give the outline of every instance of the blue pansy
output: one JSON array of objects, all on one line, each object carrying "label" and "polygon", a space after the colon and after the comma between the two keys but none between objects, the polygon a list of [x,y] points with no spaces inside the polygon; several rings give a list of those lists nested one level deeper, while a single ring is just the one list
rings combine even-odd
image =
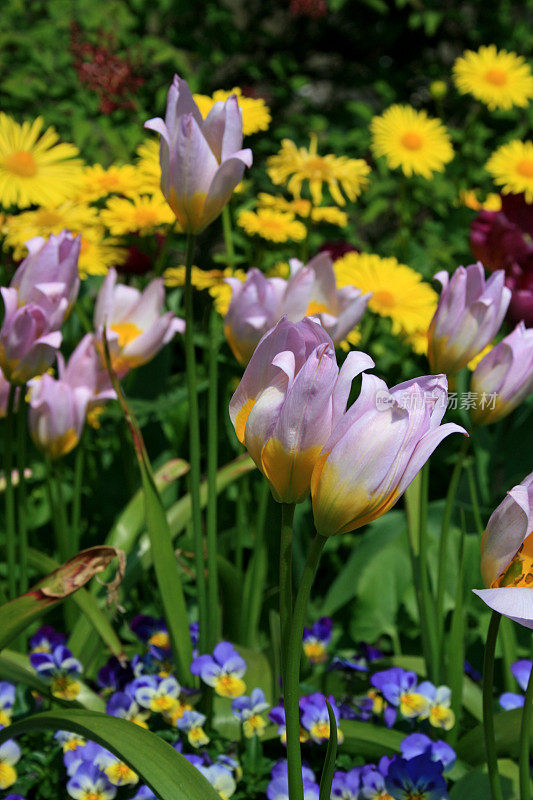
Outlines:
[{"label": "blue pansy", "polygon": [[361,767],[355,767],[348,772],[338,771],[334,773],[332,784],[331,796],[333,800],[359,800],[359,791],[361,783],[360,777],[361,775]]},{"label": "blue pansy", "polygon": [[417,677],[415,673],[398,667],[388,669],[374,673],[371,678],[371,684],[378,690],[389,705],[384,710],[384,716],[387,726],[391,727],[394,723],[398,709],[404,717],[409,719],[421,716],[429,710],[429,699],[419,692],[417,686]]},{"label": "blue pansy", "polygon": [[304,627],[303,632],[303,646],[304,652],[311,663],[318,664],[325,662],[328,656],[327,649],[331,641],[333,624],[332,620],[328,617],[322,617],[310,628]]},{"label": "blue pansy", "polygon": [[54,696],[69,700],[75,699],[81,690],[81,686],[74,677],[82,672],[82,665],[65,645],[56,645],[51,652],[43,652],[31,653],[30,662],[33,667],[40,675],[49,679],[51,692]]},{"label": "blue pansy", "polygon": [[[525,692],[527,688],[528,683],[531,672],[533,662],[528,659],[522,659],[512,664],[511,670],[521,689]],[[505,692],[500,696],[499,701],[501,707],[506,710],[523,707],[524,703],[524,695],[511,692]]]},{"label": "blue pansy", "polygon": [[233,700],[232,705],[232,710],[235,716],[242,722],[244,735],[249,738],[256,734],[261,735],[266,727],[266,722],[260,714],[270,706],[267,702],[263,691],[259,688],[254,688],[250,696],[244,695]]},{"label": "blue pansy", "polygon": [[221,696],[233,699],[245,693],[246,687],[242,677],[246,670],[246,663],[230,642],[220,642],[215,648],[212,655],[201,655],[194,659],[191,665],[190,670],[193,675],[199,675],[204,682],[215,689],[215,692]]},{"label": "blue pansy", "polygon": [[[318,692],[300,698],[301,725],[309,734],[310,738],[317,743],[321,743],[329,739],[330,733],[330,724],[328,711],[324,695]],[[340,716],[338,708],[334,698],[331,694],[327,699],[332,709],[338,726]],[[339,742],[342,742],[342,733],[338,728],[337,733]]]},{"label": "blue pansy", "polygon": [[112,800],[116,795],[116,789],[96,766],[88,763],[83,763],[69,781],[67,785],[67,792],[73,800],[105,800]]},{"label": "blue pansy", "polygon": [[424,753],[430,756],[432,760],[441,763],[444,771],[450,770],[456,760],[456,754],[453,748],[448,744],[442,740],[436,741],[431,740],[428,736],[420,733],[414,733],[404,738],[400,746],[401,754],[404,759],[409,760]]},{"label": "blue pansy", "polygon": [[39,628],[29,639],[29,646],[30,652],[51,652],[55,647],[66,643],[67,637],[63,634],[56,631],[52,626],[44,625]]},{"label": "blue pansy", "polygon": [[385,782],[386,791],[396,800],[445,800],[448,796],[446,782],[442,774],[442,765],[438,762],[433,761],[426,753],[409,760],[395,757],[390,764]]}]

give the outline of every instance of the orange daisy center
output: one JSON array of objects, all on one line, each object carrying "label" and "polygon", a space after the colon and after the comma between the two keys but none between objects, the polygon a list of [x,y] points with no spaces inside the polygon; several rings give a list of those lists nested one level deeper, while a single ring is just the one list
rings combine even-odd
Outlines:
[{"label": "orange daisy center", "polygon": [[4,168],[13,173],[21,177],[32,177],[37,173],[38,169],[37,164],[32,154],[26,151],[17,151],[7,156],[4,160]]},{"label": "orange daisy center", "polygon": [[414,131],[409,131],[402,135],[401,139],[401,143],[406,149],[415,151],[420,149],[423,144],[423,140],[421,136],[418,132]]},{"label": "orange daisy center", "polygon": [[533,178],[533,159],[525,158],[518,162],[516,166],[516,171],[521,175],[527,178]]},{"label": "orange daisy center", "polygon": [[507,82],[507,74],[503,70],[496,68],[492,68],[485,73],[485,80],[495,86],[504,86]]}]

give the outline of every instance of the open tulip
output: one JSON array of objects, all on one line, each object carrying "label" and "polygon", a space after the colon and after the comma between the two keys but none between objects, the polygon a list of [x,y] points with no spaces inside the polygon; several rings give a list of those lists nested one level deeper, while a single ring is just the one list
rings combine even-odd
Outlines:
[{"label": "open tulip", "polygon": [[245,445],[256,464],[268,480],[274,497],[279,502],[294,503],[303,501],[309,492],[311,474],[316,461],[334,426],[344,413],[353,377],[373,365],[372,359],[364,353],[350,352],[340,371],[336,362],[333,343],[328,335],[318,323],[308,318],[293,324],[283,317],[260,341],[230,402],[230,416],[238,438]]},{"label": "open tulip", "polygon": [[85,420],[90,391],[82,387],[75,389],[63,381],[56,379],[45,373],[42,377],[34,379],[30,384],[30,396],[28,420],[29,432],[36,446],[53,460],[63,457],[75,447],[79,441]]},{"label": "open tulip", "polygon": [[531,472],[522,482],[509,491],[507,495],[490,517],[482,537],[481,546],[481,572],[484,584],[488,588],[474,591],[490,608],[533,630],[533,474]]},{"label": "open tulip", "polygon": [[432,372],[444,372],[449,376],[454,375],[465,366],[491,342],[501,325],[511,298],[511,292],[504,284],[505,274],[503,270],[496,271],[486,281],[482,264],[478,263],[466,267],[459,267],[450,278],[446,270],[435,274],[435,279],[442,283],[443,288],[435,314],[430,324],[428,339],[428,356]]},{"label": "open tulip", "polygon": [[282,311],[290,321],[296,322],[306,316],[316,316],[335,344],[341,342],[360,321],[372,294],[362,295],[360,290],[351,286],[337,289],[332,259],[329,253],[321,252],[305,265],[296,259],[290,260],[291,274],[282,303]]},{"label": "open tulip", "polygon": [[150,361],[162,347],[172,339],[176,332],[183,332],[185,327],[183,320],[177,318],[170,312],[162,313],[164,298],[164,285],[162,279],[152,280],[142,293],[133,287],[116,284],[117,272],[112,268],[108,273],[101,287],[95,307],[94,322],[97,339],[101,341],[105,324],[112,366],[120,378],[129,370]]},{"label": "open tulip", "polygon": [[88,408],[99,405],[107,400],[116,398],[116,394],[111,385],[111,381],[96,347],[96,342],[94,334],[86,334],[75,348],[66,364],[61,354],[58,354],[59,378],[73,389],[85,389],[89,395]]},{"label": "open tulip", "polygon": [[470,410],[472,420],[475,424],[484,425],[495,422],[505,417],[530,395],[533,390],[533,330],[525,328],[524,322],[520,322],[515,329],[492,349],[477,366],[472,376],[471,389],[480,399]]},{"label": "open tulip", "polygon": [[248,273],[244,283],[236,278],[227,278],[226,281],[232,289],[232,299],[224,321],[224,334],[238,362],[246,366],[261,338],[273,327],[280,317],[281,301],[287,285],[284,279],[275,277],[268,279],[259,269],[251,268]]},{"label": "open tulip", "polygon": [[18,307],[17,290],[9,288],[0,289],[4,303],[5,312],[2,326],[0,330],[0,366],[6,378],[10,383],[22,385],[31,379],[45,372],[53,363],[62,340],[60,331],[50,330],[49,320],[41,307],[32,302]]},{"label": "open tulip", "polygon": [[447,403],[447,381],[444,375],[422,377],[400,384],[389,390],[384,382],[377,377],[364,373],[360,395],[334,429],[315,465],[311,479],[311,492],[315,525],[319,535],[329,536],[354,530],[382,515],[393,506],[442,440],[452,432],[466,433],[462,427],[452,423],[440,425]]},{"label": "open tulip", "polygon": [[184,231],[195,234],[199,233],[220,214],[243,175],[245,166],[251,167],[253,155],[249,149],[241,149],[243,136],[242,115],[235,95],[214,104],[204,121],[186,82],[176,75],[168,93],[165,120],[157,117],[146,122],[145,127],[158,132],[160,136],[161,190]]}]

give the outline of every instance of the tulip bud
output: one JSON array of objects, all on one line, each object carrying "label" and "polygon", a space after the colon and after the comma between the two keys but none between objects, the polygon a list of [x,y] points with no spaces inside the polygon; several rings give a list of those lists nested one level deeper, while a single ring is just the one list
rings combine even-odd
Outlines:
[{"label": "tulip bud", "polygon": [[445,376],[424,376],[401,384],[389,390],[384,382],[374,376],[364,373],[360,396],[334,428],[315,465],[311,479],[311,492],[315,525],[319,535],[329,536],[354,530],[381,516],[395,504],[441,441],[452,432],[467,433],[460,426],[450,423],[439,426],[447,406],[447,382]]},{"label": "tulip bud", "polygon": [[506,337],[493,348],[489,352],[476,367],[472,376],[471,389],[480,399],[470,410],[472,421],[478,425],[485,425],[498,421],[506,416],[528,397],[533,390],[533,330],[525,328],[524,322],[520,322],[511,334]]},{"label": "tulip bud", "polygon": [[243,175],[245,166],[251,167],[252,155],[249,149],[241,149],[243,136],[242,117],[235,94],[223,102],[215,103],[204,121],[186,82],[175,75],[168,94],[165,120],[155,118],[145,122],[145,127],[160,133],[161,190],[184,231],[195,234],[200,232],[220,214]]},{"label": "tulip bud", "polygon": [[90,394],[86,388],[73,389],[69,384],[45,374],[40,378],[30,381],[30,395],[28,421],[30,435],[37,448],[53,460],[63,457],[77,445],[83,428]]},{"label": "tulip bud", "polygon": [[522,482],[511,490],[490,517],[481,542],[481,573],[486,589],[474,591],[490,608],[529,628],[533,628],[533,553],[533,473],[530,473]]},{"label": "tulip bud", "polygon": [[297,323],[291,323],[283,317],[260,341],[230,402],[230,416],[238,438],[245,445],[256,464],[268,480],[274,497],[278,502],[289,503],[303,502],[309,491],[311,475],[316,461],[335,424],[345,411],[352,379],[364,369],[373,366],[373,361],[364,353],[350,353],[340,371],[337,365],[332,340],[319,324],[307,318]]},{"label": "tulip bud", "polygon": [[162,313],[164,298],[164,285],[162,279],[152,280],[142,293],[134,288],[120,284],[116,285],[117,275],[115,270],[111,269],[104,280],[97,299],[94,316],[94,323],[97,341],[101,342],[105,324],[112,366],[119,377],[123,376],[131,369],[150,361],[162,347],[172,339],[176,332],[183,332],[186,324],[170,312]]},{"label": "tulip bud", "polygon": [[10,383],[22,385],[32,378],[45,372],[53,363],[62,340],[60,331],[50,331],[49,322],[43,309],[34,302],[18,307],[17,290],[9,288],[0,288],[5,308],[5,312],[0,334],[0,366],[6,378]]},{"label": "tulip bud", "polygon": [[232,289],[232,299],[224,323],[224,332],[227,340],[237,360],[244,366],[248,363],[261,338],[273,327],[280,317],[281,300],[286,288],[286,282],[281,278],[266,278],[260,270],[252,268],[248,273],[244,283],[236,278],[227,278],[226,281]]},{"label": "tulip bud", "polygon": [[482,264],[478,262],[465,268],[460,266],[450,278],[446,271],[438,272],[434,277],[441,282],[443,288],[435,314],[430,324],[428,338],[428,356],[432,372],[444,372],[449,376],[453,376],[486,347],[493,339],[500,327],[509,304],[511,293],[504,285],[504,272],[498,269],[486,282]]}]

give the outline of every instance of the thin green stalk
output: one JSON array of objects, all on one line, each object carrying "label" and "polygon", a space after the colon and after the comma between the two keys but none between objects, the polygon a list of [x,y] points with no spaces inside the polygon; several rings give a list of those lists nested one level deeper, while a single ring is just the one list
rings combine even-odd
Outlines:
[{"label": "thin green stalk", "polygon": [[[451,690],[451,707],[455,716],[455,724],[447,734],[447,740],[453,748],[457,741],[462,710],[462,699],[464,679],[465,631],[464,596],[464,555],[466,531],[464,513],[462,510],[461,521],[461,534],[458,561],[458,568],[455,599],[455,604],[452,616],[448,645],[447,662],[447,684]],[[441,672],[444,668],[445,660],[444,642],[440,652]]]},{"label": "thin green stalk", "polygon": [[218,591],[217,546],[217,489],[216,485],[218,465],[218,357],[220,338],[217,312],[212,308],[210,314],[208,360],[208,409],[207,432],[207,478],[208,488],[206,526],[207,536],[207,557],[208,579],[207,591],[208,603],[208,650],[211,651],[215,646],[219,638],[220,622],[220,615]]},{"label": "thin green stalk", "polygon": [[444,602],[449,542],[450,525],[459,481],[465,457],[469,447],[470,439],[465,437],[457,456],[448,488],[442,521],[439,545],[436,608],[436,617],[438,629],[438,637],[440,653],[440,662],[442,662],[444,643]]},{"label": "thin green stalk", "polygon": [[471,464],[467,463],[466,466],[472,508],[475,522],[478,533],[480,537],[484,530],[479,504],[475,478]]},{"label": "thin green stalk", "polygon": [[17,419],[17,457],[18,479],[18,501],[17,505],[18,517],[18,533],[20,576],[19,594],[24,594],[27,590],[29,585],[28,576],[28,544],[26,486],[25,472],[26,462],[26,406],[25,402],[26,386],[20,388]]},{"label": "thin green stalk", "polygon": [[158,255],[156,257],[154,268],[154,272],[157,276],[161,274],[164,268],[166,259],[172,238],[172,233],[174,229],[174,221],[168,225],[162,245]]},{"label": "thin green stalk", "polygon": [[8,595],[9,599],[15,598],[17,593],[16,574],[16,539],[15,502],[14,489],[12,480],[13,458],[14,409],[17,387],[12,384],[10,386],[6,416],[5,459],[4,464],[5,482],[6,540],[6,551],[7,573]]},{"label": "thin green stalk", "polygon": [[234,546],[235,552],[235,566],[240,573],[243,573],[244,555],[244,543],[249,526],[247,509],[249,508],[249,481],[247,475],[241,481],[240,489],[237,500],[236,515],[236,533]]},{"label": "thin green stalk", "polygon": [[245,586],[245,593],[243,597],[243,641],[249,647],[253,648],[258,646],[258,626],[263,598],[263,594],[268,565],[268,556],[264,532],[270,489],[266,480],[260,480],[260,492],[256,522],[253,552],[249,569],[251,569],[250,581]]},{"label": "thin green stalk", "polygon": [[81,504],[85,456],[85,437],[82,433],[76,452],[74,470],[74,477],[72,507],[71,512],[71,542],[72,554],[78,553],[80,546]]},{"label": "thin green stalk", "polygon": [[226,252],[226,262],[229,267],[233,267],[235,263],[235,254],[233,244],[232,228],[230,207],[227,203],[222,210],[222,219],[224,243]]},{"label": "thin green stalk", "polygon": [[280,547],[279,592],[280,618],[281,652],[282,676],[283,682],[285,678],[286,657],[288,644],[288,637],[292,616],[292,549],[293,523],[295,504],[282,503],[282,513]]},{"label": "thin green stalk", "polygon": [[425,633],[428,638],[427,647],[429,654],[430,662],[428,666],[429,675],[434,682],[437,678],[438,660],[438,644],[435,611],[429,580],[428,561],[428,537],[427,518],[429,474],[429,462],[427,462],[421,470],[420,507],[419,526],[419,549],[418,564],[421,600],[427,620]]},{"label": "thin green stalk", "polygon": [[525,697],[521,723],[519,753],[519,771],[520,793],[520,800],[531,800],[530,781],[530,748],[532,709],[533,707],[533,671],[532,669],[529,679]]},{"label": "thin green stalk", "polygon": [[327,539],[317,534],[311,543],[295,602],[289,633],[287,645],[284,690],[284,702],[286,722],[286,731],[289,793],[290,800],[303,800],[303,789],[299,726],[299,684],[303,629],[310,591],[315,576],[322,551]]},{"label": "thin green stalk", "polygon": [[190,486],[195,561],[199,627],[199,649],[201,654],[207,652],[208,633],[207,594],[204,568],[205,564],[204,554],[200,497],[201,460],[199,414],[196,375],[196,360],[194,344],[194,327],[192,285],[192,268],[195,238],[192,234],[187,234],[187,241],[184,301],[185,305],[185,320],[186,324],[185,335],[186,379],[189,404]]},{"label": "thin green stalk", "polygon": [[419,563],[420,494],[421,484],[421,474],[419,472],[405,493],[406,510],[408,522],[406,532],[407,541],[410,558],[417,605],[420,620],[422,649],[427,673],[430,674],[431,668],[431,652],[429,646],[429,621],[428,610],[424,604],[421,593]]},{"label": "thin green stalk", "polygon": [[498,612],[494,611],[491,616],[485,648],[483,675],[483,714],[484,734],[488,773],[492,800],[503,800],[503,796],[497,762],[497,757],[494,728],[493,693],[495,648],[501,616]]},{"label": "thin green stalk", "polygon": [[62,563],[68,560],[73,554],[67,515],[67,508],[64,496],[62,482],[63,477],[61,464],[57,460],[52,469],[52,473],[55,486],[56,507],[54,513],[58,521],[58,527],[59,537],[57,543],[60,555],[60,559]]},{"label": "thin green stalk", "polygon": [[518,660],[517,644],[514,623],[509,619],[505,617],[501,620],[499,635],[503,659],[504,685],[506,692],[515,692],[515,681],[511,669],[513,663]]}]

